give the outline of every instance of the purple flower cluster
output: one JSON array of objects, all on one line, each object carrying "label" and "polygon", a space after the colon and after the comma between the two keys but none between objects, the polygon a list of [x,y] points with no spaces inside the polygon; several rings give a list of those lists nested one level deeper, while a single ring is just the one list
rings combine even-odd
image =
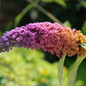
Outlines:
[{"label": "purple flower cluster", "polygon": [[[16,27],[16,28],[5,33],[4,32],[4,36],[1,36],[0,39],[0,52],[10,51],[8,50],[13,48],[11,47],[24,47],[33,49],[35,46],[37,49],[41,49],[40,48],[53,54],[55,53],[58,57],[63,56],[61,55],[67,51],[70,52],[71,49],[72,53],[76,54],[77,50],[75,47],[77,47],[77,45],[74,45],[74,43],[71,37],[69,36],[73,36],[73,30],[72,30],[69,28],[61,25],[57,23],[43,22],[39,23],[32,23],[25,25],[27,26]],[[67,32],[69,33],[66,33]],[[71,47],[73,48],[70,48]]]}]

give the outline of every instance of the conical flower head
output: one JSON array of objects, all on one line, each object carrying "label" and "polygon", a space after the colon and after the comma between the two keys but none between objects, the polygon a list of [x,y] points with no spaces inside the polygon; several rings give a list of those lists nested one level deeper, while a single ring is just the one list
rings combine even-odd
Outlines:
[{"label": "conical flower head", "polygon": [[[63,26],[57,23],[43,22],[40,23],[32,23],[25,25],[27,26],[16,27],[16,28],[5,33],[4,32],[4,36],[1,36],[0,39],[0,52],[4,52],[7,51],[13,47],[17,46],[20,47],[24,47],[33,49],[34,47],[38,49],[44,49],[42,50],[47,51],[51,53],[51,54],[55,54],[59,57],[61,57],[65,52],[68,56],[72,56],[79,53],[80,56],[79,50],[80,52],[79,43],[86,43],[86,38],[82,33],[77,31],[74,29],[72,30],[68,27]],[[78,36],[81,35],[80,37]],[[80,41],[81,40],[83,41]]]}]

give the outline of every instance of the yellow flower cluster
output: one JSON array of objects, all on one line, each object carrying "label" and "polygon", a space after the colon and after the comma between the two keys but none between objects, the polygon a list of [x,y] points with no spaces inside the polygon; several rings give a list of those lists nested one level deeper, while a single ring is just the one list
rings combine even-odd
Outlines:
[{"label": "yellow flower cluster", "polygon": [[76,37],[77,43],[82,44],[86,43],[86,37],[82,34],[80,30],[78,31],[76,30],[74,35],[75,39]]}]

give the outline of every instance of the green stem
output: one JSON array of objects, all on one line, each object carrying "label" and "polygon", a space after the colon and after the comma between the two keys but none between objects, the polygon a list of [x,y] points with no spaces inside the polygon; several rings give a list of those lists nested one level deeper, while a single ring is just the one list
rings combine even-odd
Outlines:
[{"label": "green stem", "polygon": [[64,53],[63,55],[60,59],[58,67],[58,77],[60,84],[60,86],[63,86],[62,76],[63,74],[63,68],[66,55]]},{"label": "green stem", "polygon": [[72,70],[69,75],[68,80],[68,86],[74,86],[75,81],[76,79],[77,73],[79,66],[81,63],[85,58],[86,57],[78,57]]},{"label": "green stem", "polygon": [[21,13],[17,15],[15,19],[15,23],[14,27],[16,27],[19,23],[23,17],[27,12],[33,8],[34,7],[30,4],[28,5],[27,5]]},{"label": "green stem", "polygon": [[37,8],[43,13],[47,16],[54,21],[59,23],[62,24],[62,22],[55,17],[49,12],[36,3],[34,2],[32,1],[34,0],[28,0],[28,2],[29,2]]}]

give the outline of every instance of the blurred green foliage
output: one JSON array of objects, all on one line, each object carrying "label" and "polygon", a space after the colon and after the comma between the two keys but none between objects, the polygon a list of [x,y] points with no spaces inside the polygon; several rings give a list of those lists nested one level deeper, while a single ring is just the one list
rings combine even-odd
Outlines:
[{"label": "blurred green foliage", "polygon": [[[15,70],[16,74],[14,74],[14,72],[9,69],[5,68],[4,67],[0,65],[0,86],[61,86],[59,85],[58,76],[58,64],[57,62],[53,64],[51,64],[43,59],[44,58],[44,54],[40,51],[35,49],[33,50],[29,49],[29,50],[22,48],[17,49],[17,48],[12,49],[14,50],[10,50],[9,54],[8,52],[2,53],[0,55],[0,62],[5,63],[3,64],[7,63]],[[66,82],[67,80],[66,75],[67,77],[67,71],[68,71],[66,67],[64,67],[64,82],[65,86],[66,86]]]},{"label": "blurred green foliage", "polygon": [[[14,49],[9,51],[11,52],[5,52],[0,54],[0,63],[4,63],[5,65],[5,63],[12,67],[16,73],[16,75],[11,69],[3,67],[4,66],[0,65],[0,86],[60,86],[58,78],[58,63],[56,62],[52,64],[42,58],[44,58],[44,53],[43,55],[42,51],[34,49],[34,50],[29,49],[28,51],[26,48],[12,48]],[[85,86],[86,82],[85,81],[85,77],[84,75],[86,71],[86,67],[84,65],[83,67],[84,63],[83,61],[83,63],[80,67],[78,73],[78,77],[76,83],[76,85],[74,86]],[[65,65],[63,68],[63,82],[64,86],[67,86],[67,80],[68,74],[70,71]]]}]

